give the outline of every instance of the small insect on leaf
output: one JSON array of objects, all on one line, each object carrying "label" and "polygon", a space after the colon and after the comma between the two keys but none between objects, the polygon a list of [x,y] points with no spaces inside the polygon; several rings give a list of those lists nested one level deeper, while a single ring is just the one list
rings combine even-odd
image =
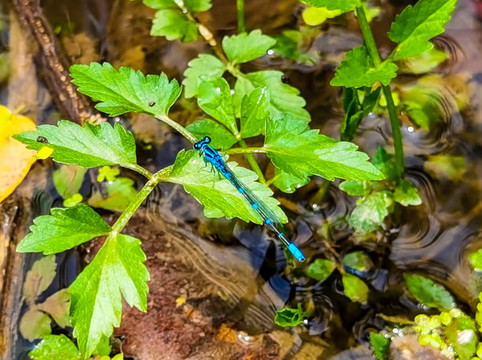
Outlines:
[{"label": "small insect on leaf", "polygon": [[38,136],[36,140],[37,142],[44,143],[49,143],[47,138],[43,136]]}]

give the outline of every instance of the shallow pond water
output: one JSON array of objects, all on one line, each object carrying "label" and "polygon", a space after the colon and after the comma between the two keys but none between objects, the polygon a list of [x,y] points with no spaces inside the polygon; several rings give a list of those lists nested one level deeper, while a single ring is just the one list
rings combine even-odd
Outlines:
[{"label": "shallow pond water", "polygon": [[[354,303],[344,296],[341,276],[333,274],[328,281],[320,283],[291,268],[287,271],[283,251],[261,227],[248,225],[240,221],[212,220],[202,217],[202,207],[178,186],[160,185],[127,228],[127,232],[143,240],[151,276],[148,314],[125,308],[122,325],[114,334],[124,340],[122,350],[133,359],[170,359],[306,359],[329,358],[360,343],[367,344],[369,330],[382,330],[385,324],[377,314],[412,317],[422,310],[404,291],[403,272],[408,271],[428,275],[445,285],[456,297],[461,307],[468,312],[474,312],[478,294],[467,258],[469,251],[482,247],[481,232],[482,62],[482,24],[477,1],[461,0],[444,36],[434,42],[450,53],[450,60],[436,71],[428,81],[444,94],[437,104],[440,121],[429,131],[416,128],[405,116],[402,129],[406,159],[406,177],[416,185],[423,205],[401,209],[374,241],[361,242],[345,222],[357,201],[338,189],[336,181],[321,200],[319,191],[324,181],[317,177],[293,195],[275,192],[290,220],[288,229],[306,254],[314,259],[329,252],[342,256],[353,251],[363,251],[371,259],[366,272],[356,274],[369,283],[370,295],[366,305]],[[55,2],[45,1],[46,14],[61,38],[73,62],[108,61],[117,66],[130,66],[148,73],[162,73],[180,79],[190,59],[210,49],[202,42],[183,44],[149,36],[152,12],[141,4],[124,1]],[[340,89],[328,86],[335,68],[345,51],[362,43],[355,20],[348,18],[345,24],[328,23],[310,44],[310,50],[321,55],[315,65],[301,65],[267,55],[249,65],[250,69],[283,69],[287,82],[299,89],[312,116],[312,126],[337,139],[343,115]],[[178,150],[191,146],[155,120],[136,115],[131,121],[120,119],[134,133],[139,143],[139,163],[152,172],[173,163]],[[247,1],[247,28],[259,28],[272,36],[299,23],[300,4],[295,1],[279,0],[275,2]],[[372,156],[378,146],[392,147],[390,126],[386,118],[371,114],[363,121],[354,142]],[[212,11],[203,20],[221,37],[236,30],[235,1],[216,0]],[[282,330],[273,323],[275,311],[298,302],[315,314],[299,329]],[[381,15],[373,21],[378,45],[388,47],[384,36],[394,15],[402,8],[402,4],[383,1]],[[177,104],[172,117],[184,125],[203,116],[199,110],[187,110],[194,107]],[[442,155],[456,156],[462,165],[452,176],[436,160]],[[45,195],[34,199],[43,207],[58,206],[60,201],[51,184]],[[55,110],[48,106],[39,120],[45,123],[56,123]],[[397,79],[400,88],[415,84],[419,78],[408,74]],[[18,359],[24,359],[32,343],[22,342]],[[88,262],[98,246],[80,252]],[[71,272],[64,269],[65,280],[58,283],[65,285],[71,282]],[[186,298],[186,306],[175,306],[180,297]],[[5,98],[8,87],[3,86],[1,99]],[[68,264],[77,264],[75,255]],[[114,215],[103,213],[111,221]]]}]

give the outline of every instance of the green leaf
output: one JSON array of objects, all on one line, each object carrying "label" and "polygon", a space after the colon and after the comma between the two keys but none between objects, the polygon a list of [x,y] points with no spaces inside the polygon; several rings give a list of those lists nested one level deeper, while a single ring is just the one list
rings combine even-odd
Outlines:
[{"label": "green leaf", "polygon": [[380,146],[377,150],[372,159],[373,164],[384,176],[387,180],[396,181],[398,178],[398,172],[394,161],[392,156],[387,153],[385,148]]},{"label": "green leaf", "polygon": [[137,112],[149,114],[155,116],[167,115],[170,108],[178,98],[181,92],[181,88],[176,80],[169,81],[165,74],[144,76],[141,72],[126,67],[120,68],[118,72],[110,63],[92,63],[89,65],[73,65],[70,69],[74,84],[79,86],[78,91],[89,96],[95,101],[101,102],[95,106],[100,111],[104,112],[112,116],[116,116],[131,112]]},{"label": "green leaf", "polygon": [[317,26],[323,23],[328,19],[333,18],[343,13],[341,10],[330,10],[325,7],[309,7],[303,11],[302,15],[303,19],[307,25],[313,26]]},{"label": "green leaf", "polygon": [[428,307],[432,307],[444,311],[451,309],[455,307],[455,302],[452,296],[442,285],[436,284],[433,280],[416,274],[404,274],[404,276],[409,292],[422,304]]},{"label": "green leaf", "polygon": [[77,193],[80,189],[85,175],[87,171],[86,169],[73,165],[62,165],[59,169],[55,170],[53,174],[53,181],[57,191],[65,200]]},{"label": "green leaf", "polygon": [[454,349],[460,360],[471,360],[474,355],[475,355],[479,341],[475,324],[473,319],[466,315],[454,319],[452,323],[446,327],[444,332],[446,337],[450,344]]},{"label": "green leaf", "polygon": [[340,142],[320,134],[318,130],[310,130],[303,121],[293,120],[286,116],[267,121],[267,128],[264,148],[267,155],[277,167],[294,176],[305,179],[313,175],[318,175],[332,181],[335,177],[353,180],[382,179],[381,173],[368,161],[368,156],[364,153],[356,151],[357,145],[347,142]]},{"label": "green leaf", "polygon": [[[260,216],[230,182],[223,177],[204,162],[197,152],[193,151],[186,152],[182,151],[178,154],[175,164],[171,168],[171,172],[166,181],[183,185],[184,189],[196,198],[199,202],[205,206],[204,212],[205,216],[212,218],[225,217],[229,219],[237,217],[247,222],[251,221],[258,224],[263,224],[263,220]],[[267,186],[255,181],[257,177],[255,173],[247,169],[240,167],[234,162],[229,162],[228,167],[234,172],[238,179],[242,182],[262,201],[280,218],[282,222],[286,222],[287,218],[283,211],[278,207],[279,202],[272,197],[272,192]]]},{"label": "green leaf", "polygon": [[361,279],[356,276],[351,274],[346,273],[342,275],[342,280],[344,288],[344,293],[351,301],[356,302],[365,303],[368,298],[368,292],[369,290],[367,286]]},{"label": "green leaf", "polygon": [[300,0],[309,5],[316,7],[324,7],[330,10],[339,10],[343,12],[347,12],[352,10],[356,7],[361,6],[361,0]]},{"label": "green leaf", "polygon": [[276,40],[266,35],[262,34],[261,30],[257,29],[249,33],[250,34],[244,33],[223,38],[222,45],[224,50],[231,64],[246,63],[266,54],[266,53],[276,42]]},{"label": "green leaf", "polygon": [[325,259],[317,259],[312,263],[310,264],[307,270],[306,274],[310,277],[314,279],[319,281],[323,281],[327,279],[331,274],[335,268],[335,264],[331,260]]},{"label": "green leaf", "polygon": [[199,38],[198,26],[197,23],[191,20],[183,13],[177,10],[171,9],[166,9],[164,10],[160,10],[156,12],[150,34],[153,36],[165,36],[169,41],[178,40],[185,42],[191,42]]},{"label": "green leaf", "polygon": [[429,155],[427,160],[424,164],[424,170],[428,172],[432,176],[439,179],[449,179],[452,181],[457,181],[461,179],[467,170],[467,164],[463,156],[455,156],[445,155]]},{"label": "green leaf", "polygon": [[30,228],[31,232],[21,241],[17,247],[17,252],[42,252],[45,254],[55,254],[72,248],[96,237],[106,235],[110,232],[111,228],[93,209],[83,204],[79,204],[74,207],[65,209],[57,208],[51,209],[51,215],[39,216],[34,220],[34,224]]},{"label": "green leaf", "polygon": [[276,43],[272,49],[276,55],[286,58],[286,59],[295,61],[299,63],[312,66],[318,61],[319,55],[316,51],[308,46],[311,42],[317,35],[317,28],[303,27],[302,26],[301,31],[293,30],[286,30],[275,37]]},{"label": "green leaf", "polygon": [[390,212],[393,206],[393,194],[389,191],[382,191],[374,193],[368,195],[357,203],[357,205],[350,215],[349,222],[352,227],[361,232],[368,232],[376,230],[382,225],[385,218]]},{"label": "green leaf", "polygon": [[[42,125],[38,127],[36,131],[25,132],[12,136],[17,140],[27,145],[28,148],[38,151],[45,147],[53,149],[52,158],[57,162],[67,164],[74,164],[86,168],[91,168],[106,165],[119,165],[127,168],[131,168],[136,165],[136,161],[135,140],[131,133],[127,131],[118,123],[113,127],[109,124],[105,122],[100,125],[91,125],[87,122],[84,128],[76,124],[69,121],[59,121],[58,126],[50,125]],[[48,143],[38,142],[38,137],[43,137],[47,139]]]},{"label": "green leaf", "polygon": [[404,206],[413,206],[420,205],[422,202],[415,187],[409,180],[401,179],[399,183],[396,187],[394,193],[393,199],[397,202]]},{"label": "green leaf", "polygon": [[198,104],[206,113],[214,118],[226,127],[233,134],[237,134],[238,132],[231,92],[229,85],[224,78],[218,78],[208,81],[202,81],[198,89]]},{"label": "green leaf", "polygon": [[270,100],[268,87],[255,88],[249,95],[248,95],[243,98],[241,108],[241,117],[240,121],[241,133],[242,138],[247,138],[259,135],[265,132],[266,123],[268,116],[266,109]]},{"label": "green leaf", "polygon": [[19,325],[20,332],[24,338],[30,341],[33,341],[40,338],[45,336],[51,334],[51,320],[49,316],[45,313],[41,311],[34,307],[35,308],[30,309],[23,315]]},{"label": "green leaf", "polygon": [[399,73],[418,74],[422,74],[431,72],[435,68],[444,62],[448,59],[448,54],[444,50],[440,50],[433,48],[415,57],[411,57],[398,62],[399,66]]},{"label": "green leaf", "polygon": [[134,181],[129,178],[121,177],[104,183],[107,194],[107,197],[104,198],[102,194],[98,191],[94,191],[90,198],[88,200],[88,204],[93,207],[111,210],[125,211],[128,205],[133,201],[137,194],[137,191],[134,187]]},{"label": "green leaf", "polygon": [[391,341],[390,338],[386,338],[384,335],[373,332],[370,332],[370,343],[377,360],[386,360],[387,358],[387,354],[389,347]]},{"label": "green leaf", "polygon": [[212,141],[210,145],[214,148],[224,150],[229,149],[238,142],[235,136],[223,126],[217,122],[211,119],[205,118],[206,119],[199,120],[187,126],[186,129],[188,130],[199,139],[201,139],[207,136],[211,137]]},{"label": "green leaf", "polygon": [[340,138],[344,141],[352,141],[361,122],[373,109],[377,103],[381,89],[380,87],[366,94],[362,103],[360,104],[358,93],[358,90],[354,88],[344,88],[343,106],[345,111],[345,116],[340,128]]},{"label": "green leaf", "polygon": [[301,305],[299,303],[297,309],[289,308],[284,308],[280,311],[276,311],[275,319],[274,320],[276,324],[283,327],[292,326],[296,326],[300,324],[304,323],[304,317],[309,315],[307,313],[302,311]]},{"label": "green leaf", "polygon": [[48,335],[43,337],[42,341],[38,344],[36,348],[32,350],[29,354],[30,358],[38,360],[80,360],[80,355],[79,351],[73,342],[65,335],[61,334],[62,335]]},{"label": "green leaf", "polygon": [[401,107],[408,115],[412,121],[423,129],[428,130],[435,124],[439,123],[443,118],[445,109],[440,108],[445,100],[444,100],[440,91],[437,87],[429,85],[419,84],[414,86],[406,86],[401,93]]},{"label": "green leaf", "polygon": [[122,310],[122,300],[121,293],[130,306],[135,306],[140,310],[145,312],[147,308],[147,296],[148,288],[146,283],[149,279],[149,273],[144,264],[145,255],[140,246],[140,241],[132,236],[117,234],[117,237],[109,237],[94,259],[77,278],[70,287],[71,299],[70,315],[74,329],[74,335],[77,339],[83,358],[87,359],[93,353],[103,336],[111,337],[114,327],[120,326]]},{"label": "green leaf", "polygon": [[356,48],[346,54],[346,60],[342,61],[339,67],[337,68],[336,73],[330,84],[333,86],[356,87],[354,88],[365,87],[370,87],[379,82],[384,85],[388,85],[392,79],[396,77],[397,66],[389,60],[385,60],[380,65],[376,67],[372,64],[367,50],[365,46]]},{"label": "green leaf", "polygon": [[54,279],[56,274],[56,266],[55,256],[49,256],[43,257],[35,262],[27,273],[23,288],[23,295],[27,304],[33,306],[37,297],[41,295],[50,285]]},{"label": "green leaf", "polygon": [[355,271],[360,272],[366,273],[372,269],[374,264],[370,258],[365,252],[361,251],[355,251],[349,253],[343,257],[343,265],[344,267]]},{"label": "green leaf", "polygon": [[264,87],[268,88],[270,95],[270,105],[267,110],[272,117],[284,113],[290,114],[295,119],[310,122],[310,114],[303,108],[306,104],[305,100],[300,96],[298,89],[282,82],[283,73],[279,71],[266,70],[240,75],[235,84],[235,103],[240,105],[236,109],[236,114],[239,114],[242,100],[245,96],[251,93],[255,88]]},{"label": "green leaf", "polygon": [[298,177],[285,172],[279,168],[275,166],[275,175],[273,183],[277,188],[286,193],[291,193],[295,192],[299,188],[305,185],[310,181],[309,177]]},{"label": "green leaf", "polygon": [[[194,13],[206,11],[210,9],[212,5],[211,4],[211,0],[185,0],[181,1],[171,0],[143,0],[144,4],[147,6],[157,10],[162,9],[176,9],[183,10],[183,6],[188,12]],[[179,5],[182,4],[182,7]]]},{"label": "green leaf", "polygon": [[339,188],[351,196],[364,196],[368,195],[371,189],[370,183],[365,181],[345,181],[339,184]]},{"label": "green leaf", "polygon": [[477,251],[472,252],[469,256],[469,261],[472,267],[475,271],[481,272],[482,270],[482,249],[478,249]]},{"label": "green leaf", "polygon": [[417,2],[414,6],[409,5],[395,20],[388,35],[391,40],[398,44],[390,56],[394,60],[406,58],[420,55],[426,51],[430,50],[433,46],[428,40],[444,32],[444,27],[450,19],[451,13],[454,11],[457,0],[422,0]]},{"label": "green leaf", "polygon": [[205,54],[201,54],[196,58],[192,60],[188,64],[188,69],[184,73],[185,78],[182,83],[183,83],[185,91],[185,97],[190,98],[197,95],[199,85],[203,80],[206,81],[221,77],[226,70],[226,65],[220,60],[214,56]]}]

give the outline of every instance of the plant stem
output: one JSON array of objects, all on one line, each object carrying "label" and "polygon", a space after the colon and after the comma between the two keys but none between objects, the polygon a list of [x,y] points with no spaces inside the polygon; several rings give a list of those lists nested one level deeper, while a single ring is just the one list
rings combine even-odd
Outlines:
[{"label": "plant stem", "polygon": [[132,165],[134,166],[125,167],[142,175],[148,179],[149,180],[151,180],[153,177],[152,173],[149,172],[149,171],[138,165]]},{"label": "plant stem", "polygon": [[266,151],[267,150],[263,147],[251,147],[247,148],[234,148],[224,151],[225,153],[229,155],[234,154],[246,154],[261,153],[265,153]]},{"label": "plant stem", "polygon": [[164,168],[155,174],[151,175],[150,179],[136,196],[134,200],[129,204],[125,210],[120,216],[112,227],[111,235],[119,234],[136,211],[138,208],[157,185],[161,181],[163,180],[170,169],[168,168]]},{"label": "plant stem", "polygon": [[[382,89],[387,102],[387,106],[389,114],[390,122],[394,144],[396,164],[398,175],[401,179],[403,177],[405,164],[403,148],[403,142],[401,130],[401,126],[393,99],[390,87],[389,85],[382,85]],[[371,31],[363,6],[356,7],[356,12],[367,49],[374,66],[376,67],[380,66],[382,62]]]},{"label": "plant stem", "polygon": [[157,115],[156,118],[170,126],[176,130],[188,140],[193,144],[199,140],[195,137],[195,136],[182,126],[176,122],[165,115]]},{"label": "plant stem", "polygon": [[[266,180],[263,173],[260,168],[257,162],[252,153],[245,153],[245,155],[253,171],[258,175],[258,179],[261,183],[266,184]],[[239,143],[243,149],[248,149],[248,147],[245,141],[240,139]]]},{"label": "plant stem", "polygon": [[245,17],[245,7],[244,0],[237,0],[237,9],[238,29],[238,34],[244,33],[246,32]]}]

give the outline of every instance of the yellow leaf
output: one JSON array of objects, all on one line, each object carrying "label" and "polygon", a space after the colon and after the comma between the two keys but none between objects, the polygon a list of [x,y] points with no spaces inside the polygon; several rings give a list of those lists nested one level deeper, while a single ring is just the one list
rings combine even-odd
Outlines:
[{"label": "yellow leaf", "polygon": [[54,151],[55,150],[47,146],[44,146],[38,151],[35,157],[38,159],[47,159]]},{"label": "yellow leaf", "polygon": [[0,106],[0,172],[1,176],[0,181],[0,202],[10,195],[26,176],[31,166],[36,160],[35,156],[36,152],[32,150],[28,150],[25,145],[13,139],[11,136],[15,134],[27,131],[32,131],[36,129],[35,123],[27,117],[13,114],[4,106]]}]

